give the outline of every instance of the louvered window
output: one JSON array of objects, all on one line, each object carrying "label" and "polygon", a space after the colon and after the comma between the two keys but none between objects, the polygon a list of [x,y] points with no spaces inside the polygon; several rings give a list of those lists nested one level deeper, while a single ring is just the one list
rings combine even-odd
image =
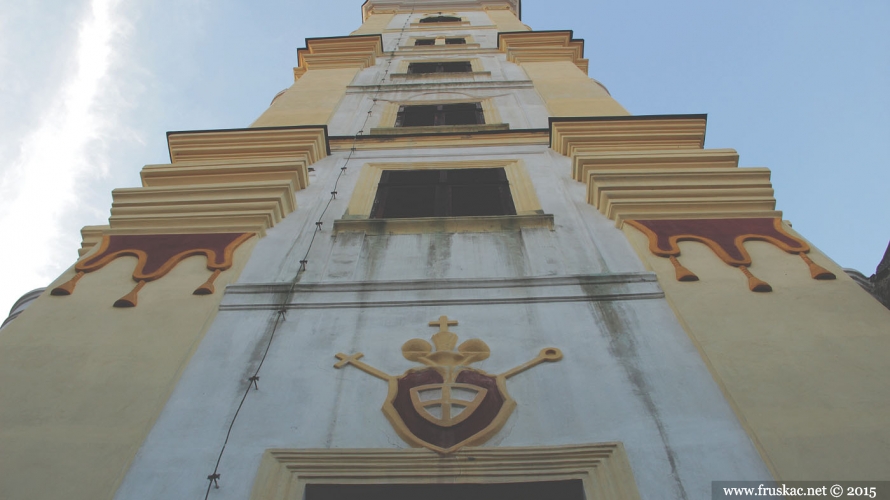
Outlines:
[{"label": "louvered window", "polygon": [[481,124],[485,123],[484,115],[481,103],[457,103],[455,104],[423,105],[412,105],[400,106],[395,124],[396,127],[435,126]]},{"label": "louvered window", "polygon": [[454,62],[424,62],[410,63],[408,69],[408,74],[450,73],[457,73],[472,72],[472,67],[470,61],[458,61]]},{"label": "louvered window", "polygon": [[371,214],[371,218],[404,218],[427,217],[516,215],[515,208],[504,168],[480,168],[476,169],[410,170],[383,170]]}]

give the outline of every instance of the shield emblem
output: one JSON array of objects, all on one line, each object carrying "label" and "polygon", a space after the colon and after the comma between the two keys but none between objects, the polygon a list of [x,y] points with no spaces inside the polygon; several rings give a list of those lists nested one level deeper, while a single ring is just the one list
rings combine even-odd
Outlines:
[{"label": "shield emblem", "polygon": [[442,453],[450,453],[464,446],[480,443],[500,429],[516,405],[506,392],[505,381],[496,376],[471,368],[457,367],[453,370],[432,367],[407,372],[390,380],[390,390],[383,411],[403,439],[415,445],[429,448]]},{"label": "shield emblem", "polygon": [[434,424],[443,427],[450,427],[461,422],[471,415],[485,398],[488,390],[472,384],[460,383],[443,383],[439,384],[429,384],[410,388],[411,401],[416,411],[423,417]]},{"label": "shield emblem", "polygon": [[405,359],[422,363],[425,367],[412,369],[399,376],[391,376],[361,361],[362,353],[351,354],[337,353],[334,367],[338,369],[350,364],[389,383],[389,392],[382,409],[395,430],[402,439],[415,446],[420,446],[445,454],[451,453],[465,446],[482,444],[503,426],[515,406],[506,389],[506,379],[541,363],[559,361],[562,357],[561,350],[551,347],[545,348],[534,359],[495,376],[468,366],[472,363],[487,359],[490,354],[489,347],[480,339],[471,339],[457,346],[457,334],[447,330],[447,326],[454,326],[458,323],[442,315],[437,322],[430,322],[430,326],[439,326],[439,331],[431,337],[435,347],[423,339],[411,339],[403,344],[402,353]]}]

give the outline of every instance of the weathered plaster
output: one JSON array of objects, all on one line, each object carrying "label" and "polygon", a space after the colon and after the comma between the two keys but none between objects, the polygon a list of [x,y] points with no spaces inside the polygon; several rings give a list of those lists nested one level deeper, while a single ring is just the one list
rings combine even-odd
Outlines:
[{"label": "weathered plaster", "polygon": [[833,281],[814,281],[801,259],[765,242],[751,241],[744,244],[754,260],[750,271],[773,286],[771,293],[751,293],[741,272],[720,260],[707,246],[694,242],[681,242],[681,262],[699,275],[699,282],[677,282],[669,260],[649,253],[645,235],[625,225],[624,231],[647,266],[657,273],[669,301],[745,427],[758,446],[778,480],[818,480],[829,477],[839,480],[885,479],[890,453],[890,436],[885,417],[890,409],[890,389],[885,378],[874,375],[890,372],[890,362],[885,354],[890,348],[890,312],[875,301],[826,256],[815,249],[810,257],[838,277]]}]

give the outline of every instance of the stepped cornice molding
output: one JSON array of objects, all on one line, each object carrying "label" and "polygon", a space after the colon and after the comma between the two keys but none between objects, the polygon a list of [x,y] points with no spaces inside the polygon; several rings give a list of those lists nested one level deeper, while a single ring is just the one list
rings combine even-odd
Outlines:
[{"label": "stepped cornice molding", "polygon": [[112,192],[113,200],[109,222],[111,230],[142,233],[168,233],[176,230],[194,232],[194,228],[201,228],[201,232],[253,232],[263,236],[266,230],[279,222],[296,208],[293,185],[285,181],[267,181],[232,184],[131,188],[117,189]]},{"label": "stepped cornice molding", "polygon": [[377,55],[382,55],[383,44],[381,35],[359,35],[352,36],[317,38],[306,38],[306,47],[298,49],[298,67],[294,69],[295,80],[308,70],[353,68],[362,69],[375,65]]},{"label": "stepped cornice molding", "polygon": [[768,168],[738,168],[738,153],[731,149],[703,150],[707,115],[668,115],[662,116],[602,117],[590,118],[550,118],[551,148],[572,159],[572,175],[575,180],[586,183],[588,202],[620,226],[627,220],[781,217],[781,212],[775,210],[776,202]]},{"label": "stepped cornice molding", "polygon": [[417,13],[489,10],[509,10],[521,19],[521,0],[366,0],[362,7],[362,18],[363,22],[367,21],[371,14],[394,13]]},{"label": "stepped cornice molding", "polygon": [[565,117],[550,117],[551,148],[563,155],[571,157],[583,152],[659,149],[702,149],[704,144],[707,115],[654,115],[649,116]]},{"label": "stepped cornice molding", "polygon": [[717,168],[738,168],[739,155],[734,149],[675,149],[673,150],[613,151],[578,152],[572,156],[573,163],[572,168],[573,178],[580,182],[586,182],[588,175],[591,171],[635,171],[643,169],[668,169],[680,167],[687,167],[704,169]]},{"label": "stepped cornice molding", "polygon": [[83,256],[87,253],[97,244],[101,242],[103,234],[107,234],[111,227],[107,225],[92,225],[90,226],[84,226],[81,230],[81,234],[82,238],[81,247],[78,251],[79,258]]},{"label": "stepped cornice molding", "polygon": [[308,166],[330,154],[326,125],[216,130],[167,132],[171,164],[145,166],[141,173],[143,188],[114,189],[109,225],[83,227],[80,255],[86,254],[105,234],[186,234],[224,232],[251,232],[263,236],[267,230],[296,208],[295,192],[309,186]]},{"label": "stepped cornice molding", "polygon": [[167,133],[168,145],[171,163],[190,161],[202,161],[271,158],[300,158],[310,165],[329,154],[327,143],[327,126],[303,126],[232,129],[225,130],[181,131]]},{"label": "stepped cornice molding", "polygon": [[589,61],[584,58],[584,41],[580,39],[572,39],[573,33],[570,29],[565,31],[534,31],[504,32],[498,33],[498,47],[501,52],[505,53],[508,61],[518,64],[534,62],[566,61],[574,64],[586,74],[589,66]]},{"label": "stepped cornice molding", "polygon": [[653,196],[657,197],[710,195],[728,189],[742,189],[759,190],[771,196],[770,170],[765,168],[754,168],[702,169],[681,167],[667,171],[656,169],[593,171],[588,174],[588,202],[602,210],[607,210],[610,203],[615,200],[638,197]]},{"label": "stepped cornice molding", "polygon": [[626,220],[733,218],[772,217],[781,217],[781,213],[774,210],[775,202],[772,189],[744,188],[735,188],[727,187],[720,190],[692,189],[640,189],[623,192],[610,191],[603,195],[605,202],[601,210],[606,216],[615,221],[620,228]]},{"label": "stepped cornice molding", "polygon": [[158,165],[146,165],[140,173],[144,187],[150,187],[237,183],[263,181],[283,181],[289,183],[295,191],[305,189],[308,185],[308,161],[304,158],[286,158],[284,159],[259,159],[247,161],[239,160],[225,160],[193,162],[180,162],[175,165],[166,164]]}]

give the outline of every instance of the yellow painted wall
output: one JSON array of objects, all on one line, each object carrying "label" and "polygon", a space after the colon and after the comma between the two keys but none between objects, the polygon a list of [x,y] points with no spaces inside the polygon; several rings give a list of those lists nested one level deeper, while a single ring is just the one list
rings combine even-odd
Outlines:
[{"label": "yellow painted wall", "polygon": [[379,34],[384,32],[386,28],[392,20],[395,14],[393,13],[373,13],[364,22],[360,28],[352,32],[351,35],[356,35]]},{"label": "yellow painted wall", "polygon": [[[204,256],[193,256],[179,263],[167,276],[148,284],[140,291],[136,308],[112,308],[113,302],[130,291],[136,283],[130,277],[137,259],[125,256],[82,278],[71,296],[57,297],[44,294],[0,333],[0,499],[42,499],[95,500],[112,498],[137,451],[159,415],[182,372],[216,313],[225,285],[235,280],[256,242],[256,236],[241,245],[235,252],[235,265],[217,278],[215,295],[195,296],[190,293],[210,276]],[[48,291],[74,276],[71,269],[48,287]]]},{"label": "yellow painted wall", "polygon": [[498,32],[531,31],[530,27],[524,24],[509,10],[488,10],[487,13],[493,24],[497,25]]},{"label": "yellow painted wall", "polygon": [[349,68],[323,69],[309,69],[283,94],[276,99],[272,104],[250,127],[288,126],[295,125],[316,125],[327,124],[334,111],[345,94],[346,88],[361,69],[357,66]]},{"label": "yellow painted wall", "polygon": [[545,102],[551,116],[624,116],[629,114],[617,101],[612,98],[604,88],[590,78],[571,61],[548,61],[546,62],[523,62],[521,65],[533,82],[536,90]]},{"label": "yellow painted wall", "polygon": [[724,263],[704,244],[682,241],[680,261],[700,277],[698,282],[677,282],[670,260],[650,254],[644,234],[625,224],[624,231],[643,260],[656,273],[668,299],[740,419],[778,480],[887,480],[890,463],[890,312],[854,283],[841,268],[815,249],[810,254],[813,260],[838,276],[836,281],[813,281],[803,260],[762,241],[744,244],[754,259],[750,272],[773,285],[773,293],[751,293],[741,271]]}]

